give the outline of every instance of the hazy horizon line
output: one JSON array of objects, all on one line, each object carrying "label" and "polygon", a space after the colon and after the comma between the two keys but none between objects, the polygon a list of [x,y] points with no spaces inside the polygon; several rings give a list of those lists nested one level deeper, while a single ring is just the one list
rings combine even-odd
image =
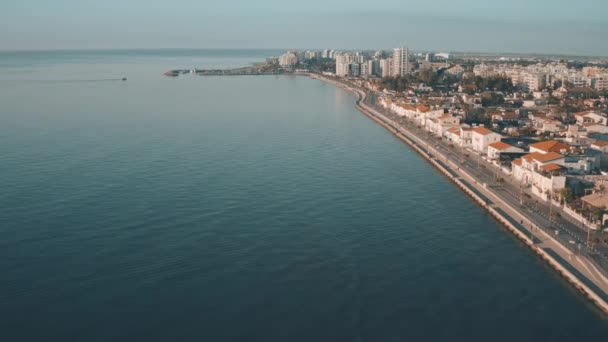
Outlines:
[{"label": "hazy horizon line", "polygon": [[[125,51],[166,50],[226,50],[273,51],[307,50],[314,51],[322,51],[326,49],[341,51],[390,51],[395,47],[385,48],[332,48],[328,47],[318,48],[292,48],[262,47],[258,48],[246,47],[61,47],[59,48],[29,48],[7,49],[0,48],[0,53],[15,52],[40,52],[63,51],[114,51],[121,50]],[[538,52],[516,52],[494,51],[455,51],[436,49],[430,49],[418,50],[410,48],[410,51],[415,53],[442,52],[453,54],[495,55],[516,56],[539,56],[562,57],[608,58],[608,55],[577,54]]]}]

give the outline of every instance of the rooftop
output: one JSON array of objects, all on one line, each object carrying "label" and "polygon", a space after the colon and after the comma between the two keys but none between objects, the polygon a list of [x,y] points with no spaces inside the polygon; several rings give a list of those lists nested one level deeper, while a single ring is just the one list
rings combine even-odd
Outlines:
[{"label": "rooftop", "polygon": [[544,154],[536,152],[525,155],[525,156],[521,157],[529,163],[531,163],[533,160],[542,163],[544,163],[558,159],[565,158],[563,157],[565,156],[555,152],[551,152]]},{"label": "rooftop", "polygon": [[540,167],[541,170],[550,172],[553,171],[561,170],[563,167],[557,164],[553,163],[549,163]]},{"label": "rooftop", "polygon": [[570,147],[567,145],[555,140],[550,140],[541,142],[537,143],[531,144],[528,147],[538,149],[545,152],[559,152],[562,150],[568,150]]},{"label": "rooftop", "polygon": [[608,207],[608,197],[605,193],[597,192],[583,197],[582,196],[581,200],[586,203],[594,207],[599,208]]},{"label": "rooftop", "polygon": [[510,145],[503,142],[497,142],[493,143],[488,145],[488,146],[500,151],[500,150],[504,150],[512,147],[514,147]]},{"label": "rooftop", "polygon": [[496,133],[485,127],[477,127],[473,129],[473,131],[479,134],[483,135],[487,135],[492,133]]}]

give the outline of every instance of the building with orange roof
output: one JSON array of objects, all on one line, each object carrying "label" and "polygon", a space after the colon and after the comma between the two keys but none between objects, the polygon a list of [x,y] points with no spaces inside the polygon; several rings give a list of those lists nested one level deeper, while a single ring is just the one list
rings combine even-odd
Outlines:
[{"label": "building with orange roof", "polygon": [[532,153],[536,152],[545,154],[551,152],[561,153],[565,153],[571,150],[570,146],[555,140],[547,140],[549,141],[544,141],[532,144],[529,145],[531,154]]},{"label": "building with orange roof", "polygon": [[427,129],[434,134],[439,137],[444,137],[448,129],[455,128],[459,127],[460,123],[460,118],[452,115],[453,114],[444,114],[436,118],[429,118],[427,121]]},{"label": "building with orange roof", "polygon": [[405,117],[416,122],[419,126],[427,126],[427,120],[440,117],[440,116],[444,115],[444,111],[442,108],[436,109],[432,109],[427,106],[419,104],[401,103],[393,102],[390,106],[390,110],[397,114],[398,116]]},{"label": "building with orange roof", "polygon": [[530,185],[532,193],[536,195],[544,200],[548,200],[550,192],[554,192],[566,186],[566,178],[565,174],[566,168],[564,165],[566,162],[566,156],[553,152],[546,153],[532,152],[516,160],[511,163],[512,169],[512,173],[515,179],[526,185]]},{"label": "building with orange roof", "polygon": [[550,163],[542,166],[540,168],[541,171],[549,172],[553,172],[562,170],[563,168],[563,166],[554,163]]},{"label": "building with orange roof", "polygon": [[492,131],[485,127],[476,127],[472,129],[472,136],[471,134],[472,142],[472,148],[476,151],[481,154],[487,154],[488,145],[497,142],[501,141],[502,135]]},{"label": "building with orange roof", "polygon": [[445,132],[445,136],[447,140],[453,144],[458,145],[462,144],[461,143],[461,139],[460,134],[461,131],[459,127],[451,127]]},{"label": "building with orange roof", "polygon": [[460,129],[460,146],[467,148],[468,147],[472,147],[472,135],[473,129],[470,127],[465,126],[461,126]]},{"label": "building with orange roof", "polygon": [[608,118],[606,115],[599,113],[595,111],[586,111],[582,112],[575,113],[575,117],[577,121],[577,124],[582,125],[590,123],[597,124],[605,126],[608,125]]},{"label": "building with orange roof", "polygon": [[524,151],[523,149],[513,146],[503,142],[499,141],[499,142],[492,143],[488,145],[487,151],[488,158],[491,160],[496,160],[500,159],[500,155],[504,153],[523,153]]}]

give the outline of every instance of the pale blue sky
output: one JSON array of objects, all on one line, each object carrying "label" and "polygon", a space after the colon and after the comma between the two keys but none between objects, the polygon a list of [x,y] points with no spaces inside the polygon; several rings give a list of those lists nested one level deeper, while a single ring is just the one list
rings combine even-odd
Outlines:
[{"label": "pale blue sky", "polygon": [[309,0],[293,2],[284,0],[226,0],[222,1],[180,0],[167,1],[153,0],[0,0],[0,49],[99,48],[160,48],[177,47],[210,48],[335,48],[343,49],[388,48],[404,45],[416,50],[431,50],[558,53],[608,56],[608,0],[434,0],[430,1],[390,0],[373,1],[347,0]]}]

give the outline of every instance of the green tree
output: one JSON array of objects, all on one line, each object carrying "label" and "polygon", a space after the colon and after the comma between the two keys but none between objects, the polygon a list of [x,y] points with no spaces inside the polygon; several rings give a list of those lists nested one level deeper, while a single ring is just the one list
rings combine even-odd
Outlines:
[{"label": "green tree", "polygon": [[562,204],[563,202],[567,203],[571,202],[573,195],[572,196],[572,191],[568,188],[563,188],[559,190],[559,192]]},{"label": "green tree", "polygon": [[497,106],[502,104],[505,102],[504,97],[500,94],[492,92],[488,92],[483,94],[481,99],[482,101],[482,106],[484,107]]}]

